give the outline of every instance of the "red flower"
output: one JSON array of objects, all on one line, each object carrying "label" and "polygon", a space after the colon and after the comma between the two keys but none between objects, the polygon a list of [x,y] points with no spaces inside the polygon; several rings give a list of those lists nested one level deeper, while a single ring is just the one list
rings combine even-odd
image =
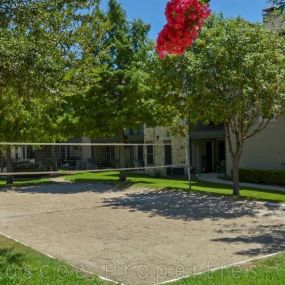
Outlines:
[{"label": "red flower", "polygon": [[209,17],[210,13],[209,5],[200,3],[200,0],[170,0],[167,4],[165,14],[167,19],[167,23],[162,30],[159,35],[157,41],[157,48],[156,48],[160,58],[162,59],[168,54],[180,55],[184,53],[187,48],[192,45],[193,41],[197,38],[205,20]]}]

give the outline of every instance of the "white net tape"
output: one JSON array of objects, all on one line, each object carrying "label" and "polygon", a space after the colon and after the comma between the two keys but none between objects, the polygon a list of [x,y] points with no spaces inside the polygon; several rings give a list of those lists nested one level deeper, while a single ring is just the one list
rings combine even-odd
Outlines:
[{"label": "white net tape", "polygon": [[175,152],[175,146],[168,144],[134,144],[128,143],[124,144],[114,143],[26,143],[0,142],[0,176],[23,176],[57,175],[72,174],[88,172],[123,171],[131,171],[143,173],[160,173],[162,175],[178,175],[183,176],[186,172],[186,163],[184,154]]}]

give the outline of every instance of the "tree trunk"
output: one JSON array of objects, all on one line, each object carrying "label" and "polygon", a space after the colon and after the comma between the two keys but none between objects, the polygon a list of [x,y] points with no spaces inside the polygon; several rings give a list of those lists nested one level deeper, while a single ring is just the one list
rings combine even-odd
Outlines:
[{"label": "tree trunk", "polygon": [[[125,146],[123,145],[121,147],[120,145],[120,150],[119,155],[120,159],[119,162],[119,166],[120,168],[124,168],[126,167],[125,154]],[[119,175],[119,181],[121,182],[125,182],[127,179],[126,171],[124,170],[120,170]],[[123,128],[119,130],[120,142],[122,144],[126,143],[125,142],[125,137],[124,130]]]},{"label": "tree trunk", "polygon": [[3,162],[4,158],[5,157],[1,157],[0,160],[0,172],[3,172],[4,164]]},{"label": "tree trunk", "polygon": [[232,162],[233,168],[232,172],[233,180],[233,195],[238,196],[240,196],[240,189],[239,172],[239,165],[240,157],[237,155],[232,155]]},{"label": "tree trunk", "polygon": [[[230,130],[231,128],[230,124],[225,124],[226,136],[226,137],[231,155],[232,161],[232,168],[233,188],[233,195],[238,196],[240,196],[240,191],[239,170],[239,166],[240,160],[243,150],[243,145],[244,141],[241,134],[242,134],[242,130],[239,130],[239,132],[236,132],[234,141],[232,141]],[[234,129],[238,130],[238,126]],[[234,148],[234,144],[235,142],[235,146]]]},{"label": "tree trunk", "polygon": [[[13,172],[13,164],[11,156],[11,150],[10,146],[7,150],[7,172],[9,173]],[[7,176],[6,179],[6,184],[8,185],[12,185],[14,182],[14,177],[12,176]]]}]

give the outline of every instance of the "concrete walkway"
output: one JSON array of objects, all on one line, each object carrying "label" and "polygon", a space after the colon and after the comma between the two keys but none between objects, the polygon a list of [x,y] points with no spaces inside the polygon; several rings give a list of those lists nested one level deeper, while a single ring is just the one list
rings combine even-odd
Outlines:
[{"label": "concrete walkway", "polygon": [[[227,185],[232,185],[232,181],[225,180],[218,177],[218,176],[222,174],[216,173],[206,173],[202,174],[199,174],[198,179],[202,181],[213,183],[215,183]],[[240,183],[241,187],[255,188],[267,190],[280,191],[285,193],[285,187],[273,185],[256,184],[252,183],[244,183],[242,182]]]},{"label": "concrete walkway", "polygon": [[66,181],[64,177],[60,176],[58,177],[53,177],[49,179],[51,182],[58,183],[68,183],[70,184],[74,182],[68,180],[67,179]]}]

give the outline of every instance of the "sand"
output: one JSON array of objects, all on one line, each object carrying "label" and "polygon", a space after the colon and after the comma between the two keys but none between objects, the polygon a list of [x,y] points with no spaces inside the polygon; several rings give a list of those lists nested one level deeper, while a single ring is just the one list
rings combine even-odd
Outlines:
[{"label": "sand", "polygon": [[237,200],[230,197],[217,197],[179,191],[146,189],[131,187],[122,189],[111,185],[100,183],[91,184],[85,183],[76,183],[72,184],[57,184],[25,187],[7,191],[0,190],[0,232],[10,236],[36,249],[96,274],[127,284],[155,284],[210,269],[285,250],[285,207],[281,205]]}]

